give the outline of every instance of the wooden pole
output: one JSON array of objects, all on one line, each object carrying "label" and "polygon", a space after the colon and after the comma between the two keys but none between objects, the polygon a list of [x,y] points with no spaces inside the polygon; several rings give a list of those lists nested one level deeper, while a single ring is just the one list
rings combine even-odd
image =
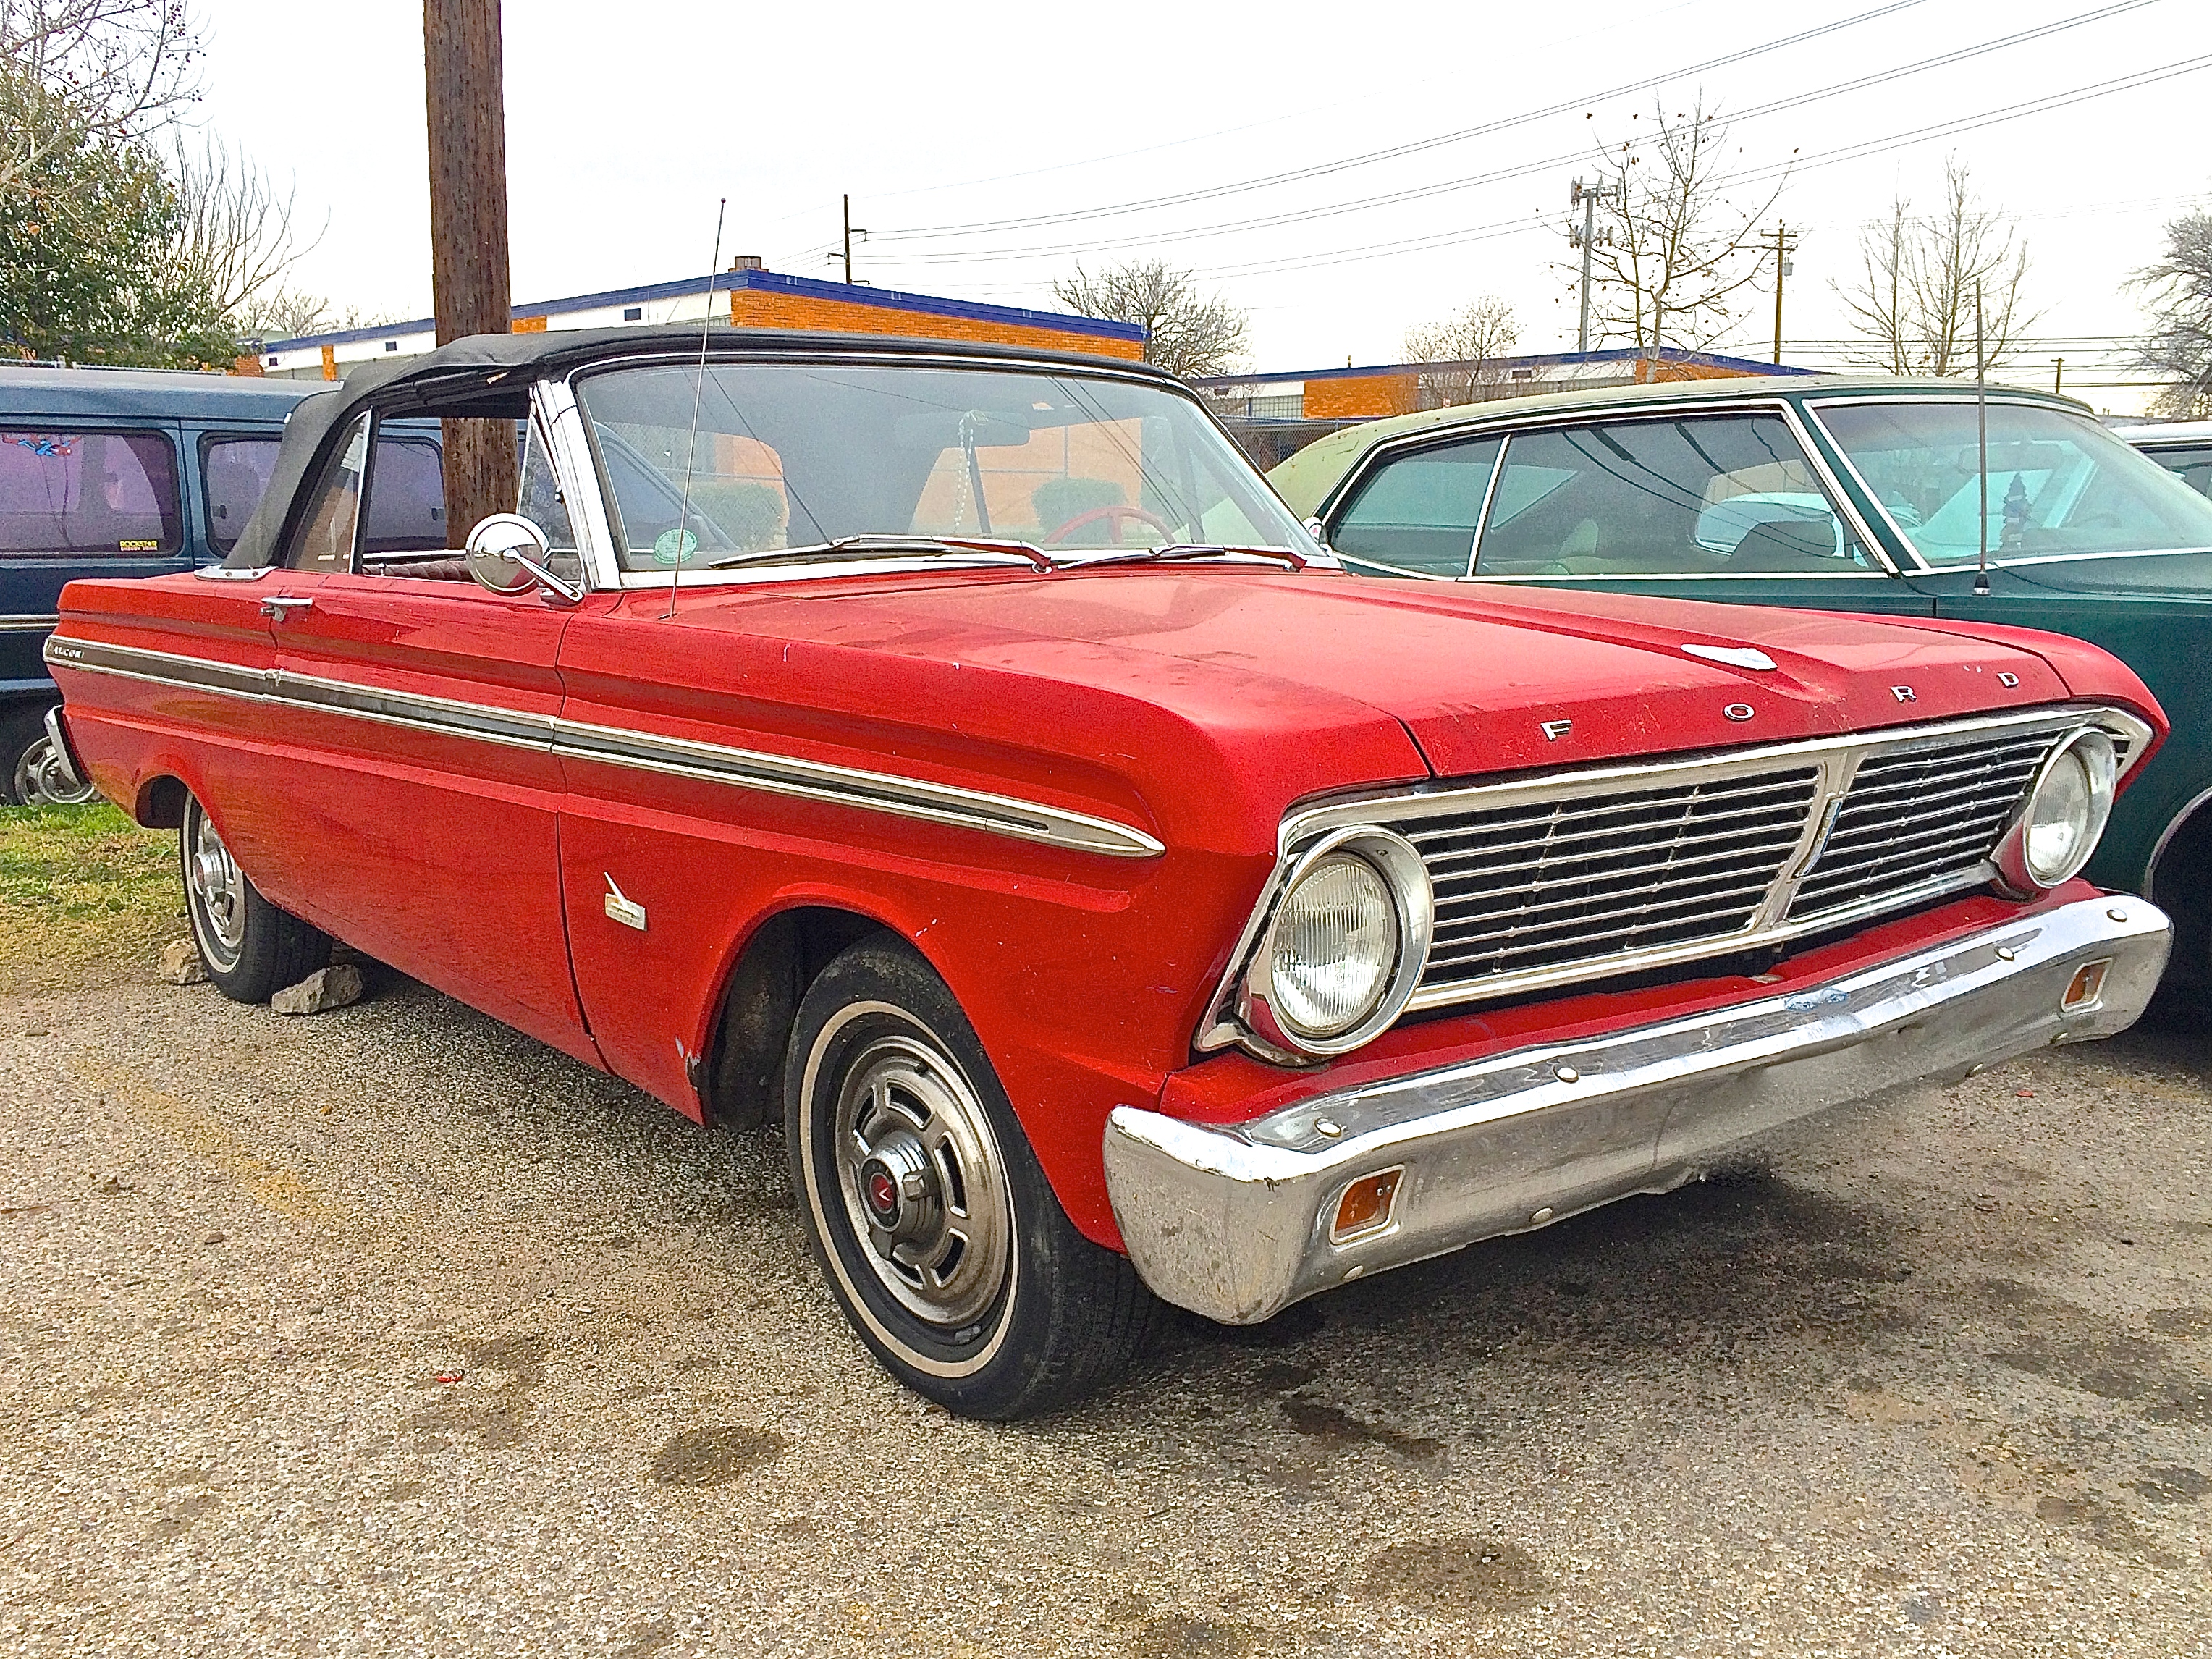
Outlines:
[{"label": "wooden pole", "polygon": [[[423,0],[434,301],[439,344],[471,334],[508,332],[512,316],[504,133],[503,82],[500,0]],[[458,548],[476,523],[492,514],[514,511],[519,489],[516,446],[511,421],[445,420],[444,478],[448,541]]]}]

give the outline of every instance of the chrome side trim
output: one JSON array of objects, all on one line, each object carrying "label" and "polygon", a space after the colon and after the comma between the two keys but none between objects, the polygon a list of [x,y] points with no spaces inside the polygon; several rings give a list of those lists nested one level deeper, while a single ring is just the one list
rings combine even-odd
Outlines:
[{"label": "chrome side trim", "polygon": [[1683,757],[1553,770],[1502,782],[1342,796],[1289,814],[1279,826],[1276,866],[1237,942],[1194,1045],[1201,1054],[1235,1045],[1279,1063],[1280,1049],[1247,1026],[1240,1006],[1249,961],[1285,887],[1296,853],[1314,837],[1351,825],[1399,825],[1467,811],[1584,799],[1692,779],[1717,781],[1808,760],[1820,769],[1820,781],[1801,838],[1749,925],[1731,935],[1627,953],[1605,960],[1601,969],[1587,961],[1523,971],[1478,985],[1437,985],[1413,994],[1407,1012],[1587,983],[1602,977],[1675,966],[1822,933],[1988,884],[1997,873],[1991,863],[1790,921],[1788,908],[1816,860],[1835,809],[1848,792],[1862,760],[1958,739],[2097,724],[2130,740],[2118,776],[2124,778],[2144,751],[2150,728],[2127,711],[2100,705],[2047,706],[2002,714]]},{"label": "chrome side trim", "polygon": [[191,574],[197,580],[226,581],[254,581],[261,580],[283,567],[272,565],[246,568],[232,568],[219,564],[197,566]]},{"label": "chrome side trim", "polygon": [[380,689],[279,669],[252,669],[179,654],[83,640],[50,638],[45,650],[46,662],[89,672],[329,714],[505,746],[547,751],[561,757],[664,774],[934,823],[1118,858],[1151,858],[1164,853],[1165,844],[1142,830],[1114,821],[1014,798],[920,780],[416,694]]},{"label": "chrome side trim", "polygon": [[562,720],[554,720],[556,752],[562,757],[867,810],[1117,857],[1148,859],[1165,852],[1164,845],[1151,835],[1118,823],[1005,796],[775,755]]},{"label": "chrome side trim", "polygon": [[[2037,1048],[2110,1036],[2131,1024],[2155,990],[2172,939],[2167,918],[2146,901],[2102,897],[2047,908],[1938,944],[1753,994],[1723,1007],[1565,1042],[1543,1042],[1313,1095],[1243,1124],[1208,1127],[1127,1103],[1109,1113],[1101,1146],[1110,1202],[1126,1248],[1145,1283],[1165,1299],[1225,1323],[1258,1323],[1293,1302],[1360,1276],[1437,1255],[1486,1237],[1528,1231],[1635,1193],[1671,1190],[1735,1146],[1826,1108],[1928,1083],[1948,1083]],[[1405,1169],[1394,1212],[1376,1232],[1338,1243],[1328,1236],[1336,1205],[1351,1183],[1396,1166]],[[2100,994],[2069,1010],[2063,1000],[2081,967],[2109,963]]]},{"label": "chrome side trim", "polygon": [[58,623],[58,613],[23,613],[0,617],[0,632],[35,631],[50,630]]}]

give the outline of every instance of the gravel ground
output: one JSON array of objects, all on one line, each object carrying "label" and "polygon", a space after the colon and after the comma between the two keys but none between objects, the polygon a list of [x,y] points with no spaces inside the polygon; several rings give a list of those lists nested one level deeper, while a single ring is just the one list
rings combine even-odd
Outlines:
[{"label": "gravel ground", "polygon": [[362,1006],[303,1020],[228,1005],[210,988],[143,984],[0,1000],[0,1645],[9,1654],[1638,1655],[2212,1654],[2212,1038],[2147,1031],[1820,1121],[1728,1177],[1341,1290],[1247,1334],[1183,1322],[1121,1389],[1068,1416],[1009,1429],[958,1422],[892,1386],[844,1331],[808,1261],[775,1136],[713,1134],[422,988],[388,977]]}]

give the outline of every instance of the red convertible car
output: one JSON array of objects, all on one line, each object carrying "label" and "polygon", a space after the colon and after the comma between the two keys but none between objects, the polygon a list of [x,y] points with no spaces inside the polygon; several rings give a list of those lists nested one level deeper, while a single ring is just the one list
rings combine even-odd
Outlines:
[{"label": "red convertible car", "polygon": [[[1133,1352],[1162,1299],[1240,1323],[1349,1279],[1689,1180],[1725,1147],[1816,1109],[2126,1027],[2157,983],[2170,929],[2155,907],[2079,880],[2118,791],[2163,733],[2157,705],[2127,668],[2080,642],[2012,629],[1355,580],[1339,571],[1179,384],[1141,368],[949,344],[635,330],[468,339],[309,398],[290,420],[269,492],[225,567],[150,580],[72,583],[46,656],[67,702],[54,737],[70,767],[145,824],[177,828],[195,937],[216,986],[251,1002],[312,971],[339,939],[708,1122],[779,1121],[828,1285],[862,1340],[898,1378],[959,1412],[1008,1417],[1073,1396]],[[522,434],[519,510],[477,525],[460,552],[379,515],[379,426],[431,417],[495,422]]]}]

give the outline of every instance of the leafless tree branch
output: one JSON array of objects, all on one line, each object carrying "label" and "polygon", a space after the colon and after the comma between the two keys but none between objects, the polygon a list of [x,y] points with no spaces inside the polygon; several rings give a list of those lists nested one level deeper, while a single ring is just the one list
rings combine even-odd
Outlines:
[{"label": "leafless tree branch", "polygon": [[2157,412],[2180,419],[2212,416],[2212,212],[2199,209],[2185,212],[2166,226],[2166,246],[2162,257],[2136,274],[2135,281],[2144,291],[2156,324],[2143,349],[2141,362],[2172,378],[2154,405]]},{"label": "leafless tree branch", "polygon": [[1662,103],[1654,106],[1655,126],[1642,129],[1639,118],[1618,146],[1600,148],[1600,163],[1620,179],[1623,197],[1612,209],[1611,236],[1593,249],[1593,318],[1600,338],[1623,342],[1643,352],[1666,348],[1702,349],[1726,333],[1735,316],[1734,297],[1757,278],[1759,268],[1751,240],[1753,229],[1778,198],[1787,174],[1748,212],[1729,199],[1736,169],[1730,157],[1729,125],[1705,106],[1701,93],[1686,111],[1668,115]]},{"label": "leafless tree branch", "polygon": [[1508,355],[1519,338],[1519,327],[1510,303],[1494,295],[1480,298],[1458,314],[1440,322],[1407,329],[1401,346],[1407,363],[1437,363],[1439,368],[1422,372],[1417,378],[1417,393],[1421,408],[1443,407],[1476,401],[1479,388],[1498,382],[1504,372],[1496,361]]},{"label": "leafless tree branch", "polygon": [[0,0],[0,190],[12,189],[48,144],[139,138],[199,95],[200,33],[188,13],[186,0]]},{"label": "leafless tree branch", "polygon": [[1142,325],[1148,331],[1144,360],[1182,378],[1223,374],[1235,368],[1245,351],[1249,325],[1245,314],[1218,296],[1205,298],[1195,293],[1191,272],[1156,261],[1127,263],[1092,275],[1079,265],[1073,277],[1055,281],[1053,290],[1056,300],[1079,314]]},{"label": "leafless tree branch", "polygon": [[1902,194],[1894,200],[1889,216],[1862,234],[1860,277],[1850,286],[1835,285],[1861,343],[1851,353],[1854,360],[1893,374],[1943,376],[1972,373],[1976,364],[1975,311],[1979,298],[1984,359],[1993,365],[2008,358],[2039,316],[2026,307],[2028,249],[2008,218],[1981,204],[1966,165],[1954,158],[1947,161],[1943,198],[1936,213],[1916,217]]}]

